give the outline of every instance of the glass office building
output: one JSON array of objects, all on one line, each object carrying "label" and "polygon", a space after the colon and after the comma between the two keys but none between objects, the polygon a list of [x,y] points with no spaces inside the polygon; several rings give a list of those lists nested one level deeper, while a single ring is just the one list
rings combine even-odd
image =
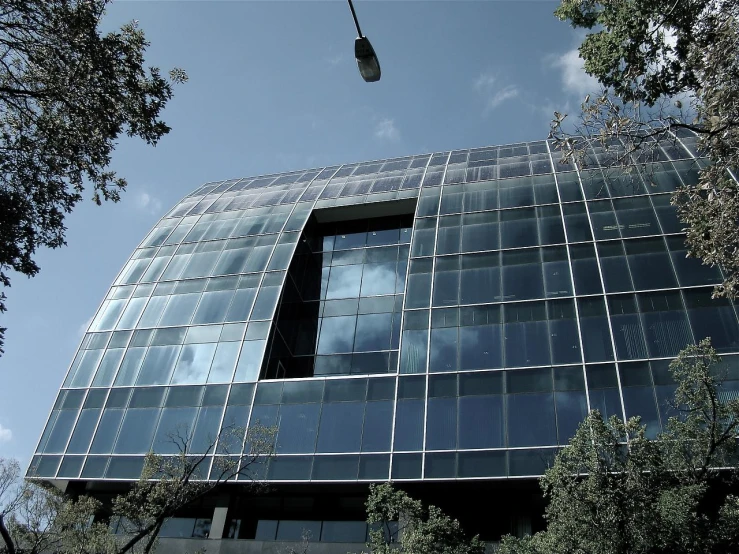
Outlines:
[{"label": "glass office building", "polygon": [[591,408],[622,417],[640,415],[652,436],[665,425],[674,386],[666,365],[684,346],[710,335],[729,373],[722,393],[733,395],[739,388],[739,324],[734,303],[711,299],[712,286],[723,280],[720,271],[687,257],[683,234],[669,196],[679,185],[695,183],[700,165],[693,136],[680,136],[656,149],[653,162],[631,175],[610,175],[598,166],[608,154],[593,146],[586,169],[561,164],[547,141],[438,153],[210,183],[188,195],[157,223],[124,266],[101,305],[66,376],[27,475],[99,492],[139,477],[146,452],[172,453],[167,436],[176,427],[189,429],[192,453],[205,452],[219,429],[228,425],[276,425],[276,453],[263,470],[273,489],[264,497],[241,497],[237,482],[210,506],[207,502],[170,524],[172,536],[205,536],[216,504],[226,510],[225,523],[210,536],[287,541],[308,529],[316,542],[364,542],[362,506],[367,483],[392,479],[429,498],[446,498],[454,514],[466,511],[458,500],[471,491],[504,491],[516,517],[490,531],[468,513],[469,527],[487,537],[536,528],[541,506],[536,481]]}]

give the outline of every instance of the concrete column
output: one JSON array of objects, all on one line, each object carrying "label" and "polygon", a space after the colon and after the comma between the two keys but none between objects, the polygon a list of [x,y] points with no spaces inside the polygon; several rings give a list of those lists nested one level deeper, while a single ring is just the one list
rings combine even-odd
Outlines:
[{"label": "concrete column", "polygon": [[226,530],[226,525],[228,517],[228,511],[231,495],[228,493],[223,493],[219,495],[213,515],[209,537],[211,539],[222,539]]}]

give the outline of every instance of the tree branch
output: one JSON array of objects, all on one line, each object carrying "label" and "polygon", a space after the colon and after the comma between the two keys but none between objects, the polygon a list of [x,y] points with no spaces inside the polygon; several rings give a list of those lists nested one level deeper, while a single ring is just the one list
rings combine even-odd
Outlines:
[{"label": "tree branch", "polygon": [[5,515],[0,512],[0,535],[5,543],[8,554],[16,554],[16,550],[14,542],[7,529],[4,521]]}]

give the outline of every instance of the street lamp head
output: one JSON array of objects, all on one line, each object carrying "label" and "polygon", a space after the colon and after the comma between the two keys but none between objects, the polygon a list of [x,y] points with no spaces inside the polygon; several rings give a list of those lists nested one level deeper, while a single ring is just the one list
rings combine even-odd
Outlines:
[{"label": "street lamp head", "polygon": [[379,61],[371,44],[367,37],[362,36],[355,38],[355,56],[361,76],[367,82],[375,82],[381,79],[381,71]]}]

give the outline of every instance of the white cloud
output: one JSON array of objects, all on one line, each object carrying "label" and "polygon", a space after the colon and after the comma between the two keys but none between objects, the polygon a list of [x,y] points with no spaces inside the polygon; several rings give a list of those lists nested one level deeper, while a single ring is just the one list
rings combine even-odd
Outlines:
[{"label": "white cloud", "polygon": [[495,75],[488,73],[483,73],[475,80],[472,88],[485,98],[485,107],[484,112],[487,113],[495,109],[503,103],[518,96],[520,92],[518,88],[514,85],[503,85],[499,84],[499,80]]},{"label": "white cloud", "polygon": [[400,137],[400,132],[392,118],[383,118],[376,124],[374,133],[375,137],[382,140],[397,141]]},{"label": "white cloud", "polygon": [[134,201],[137,209],[155,215],[160,214],[162,209],[162,202],[157,198],[144,191],[141,191],[135,196]]},{"label": "white cloud", "polygon": [[566,92],[583,96],[589,93],[595,92],[599,90],[600,86],[597,80],[593,77],[587,74],[584,69],[584,60],[581,58],[577,49],[573,49],[558,56],[547,56],[544,61],[561,71],[561,75],[563,87]]},{"label": "white cloud", "polygon": [[0,442],[7,442],[11,440],[12,438],[12,431],[1,424],[0,425]]},{"label": "white cloud", "polygon": [[494,109],[502,103],[509,99],[514,98],[518,96],[519,92],[518,88],[512,85],[509,85],[497,91],[488,99],[488,109]]},{"label": "white cloud", "polygon": [[337,66],[343,63],[350,58],[345,54],[336,54],[331,56],[324,58],[325,62],[332,68]]},{"label": "white cloud", "polygon": [[78,337],[82,337],[87,331],[94,317],[95,316],[92,316],[79,326],[78,331]]},{"label": "white cloud", "polygon": [[497,80],[493,75],[482,73],[476,80],[474,84],[474,88],[479,92],[484,92],[492,88],[495,84]]}]

